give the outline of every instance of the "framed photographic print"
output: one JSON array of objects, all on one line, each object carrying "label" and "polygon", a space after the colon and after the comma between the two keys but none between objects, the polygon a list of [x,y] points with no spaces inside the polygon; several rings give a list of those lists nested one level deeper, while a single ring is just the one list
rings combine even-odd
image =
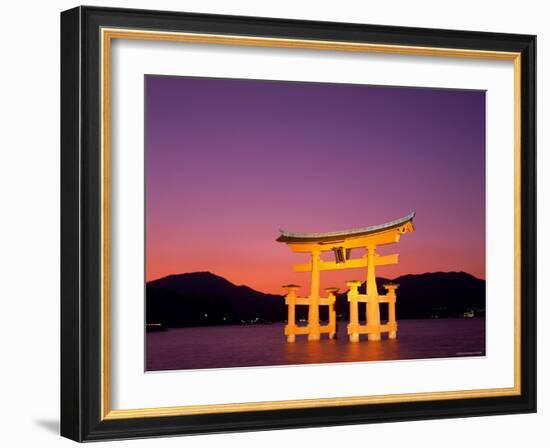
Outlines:
[{"label": "framed photographic print", "polygon": [[535,36],[88,7],[80,7],[61,13],[62,327],[61,434],[78,441],[532,412],[536,410]]}]

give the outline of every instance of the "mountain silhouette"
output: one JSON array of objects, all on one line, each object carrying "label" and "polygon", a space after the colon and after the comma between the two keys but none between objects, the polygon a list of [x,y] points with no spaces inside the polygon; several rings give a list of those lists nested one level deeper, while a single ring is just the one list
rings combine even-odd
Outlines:
[{"label": "mountain silhouette", "polygon": [[167,326],[184,326],[247,323],[258,323],[266,321],[283,321],[286,317],[286,311],[282,296],[262,293],[246,286],[235,285],[224,278],[208,272],[196,272],[168,276],[147,283],[146,291],[147,313],[147,322],[159,322]]},{"label": "mountain silhouette", "polygon": [[[478,316],[485,316],[485,281],[464,272],[435,272],[420,274],[408,274],[392,279],[376,278],[379,294],[386,294],[383,284],[391,282],[399,284],[397,291],[396,315],[398,319],[411,319],[461,317],[464,313],[472,311]],[[345,293],[337,295],[337,313],[341,313],[342,317],[349,318],[349,307],[347,303],[347,297]],[[386,307],[381,305],[381,318],[386,320],[387,312]],[[360,293],[364,294],[366,289],[366,281],[359,288]]]},{"label": "mountain silhouette", "polygon": [[[161,323],[167,327],[171,327],[278,322],[285,321],[287,313],[283,295],[261,293],[247,286],[235,285],[224,278],[209,272],[194,272],[172,275],[148,282],[146,286],[146,318],[148,323]],[[390,281],[398,284],[396,313],[398,319],[461,317],[464,313],[472,311],[478,316],[485,314],[485,281],[476,278],[466,272],[436,272],[416,275],[409,274],[394,279],[376,278],[380,294],[386,293],[382,285]],[[345,292],[337,295],[336,310],[339,319],[349,319],[349,306]],[[297,309],[297,319],[307,318],[307,307],[300,305]],[[381,305],[382,320],[386,318],[386,307]],[[321,307],[321,319],[326,318],[326,307]],[[360,316],[364,315],[364,304],[360,304]],[[362,294],[365,290],[365,282],[359,289]]]}]

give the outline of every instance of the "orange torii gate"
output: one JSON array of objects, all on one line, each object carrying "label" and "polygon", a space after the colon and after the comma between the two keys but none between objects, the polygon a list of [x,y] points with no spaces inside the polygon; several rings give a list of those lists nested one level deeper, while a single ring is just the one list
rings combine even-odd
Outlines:
[{"label": "orange torii gate", "polygon": [[[283,286],[287,291],[285,302],[288,307],[288,317],[285,333],[288,342],[294,342],[296,335],[307,334],[309,340],[319,340],[321,334],[328,333],[330,339],[336,336],[336,319],[335,304],[338,288],[327,288],[327,297],[320,297],[320,271],[367,267],[367,279],[366,294],[359,294],[360,281],[347,281],[348,291],[347,295],[350,306],[350,319],[348,327],[348,334],[351,342],[359,342],[359,334],[367,334],[370,341],[381,340],[381,333],[387,332],[390,339],[397,338],[397,324],[395,314],[396,290],[399,285],[393,284],[383,285],[388,294],[380,295],[377,290],[375,267],[398,263],[398,254],[380,255],[376,253],[377,246],[398,243],[402,234],[414,231],[413,219],[415,212],[404,217],[384,224],[342,231],[319,233],[294,233],[281,230],[281,234],[276,241],[286,243],[294,252],[311,253],[311,262],[292,266],[295,272],[311,272],[311,289],[308,297],[297,297],[298,285],[287,285]],[[308,326],[296,325],[295,312],[295,305],[308,305]],[[319,325],[319,306],[329,306],[329,320],[327,325]],[[366,323],[362,326],[359,321],[358,302],[366,302]],[[388,322],[382,325],[380,315],[380,303],[388,303]],[[367,251],[364,257],[350,259],[351,249],[363,248]],[[335,257],[334,261],[321,261],[321,252],[332,251]]]}]

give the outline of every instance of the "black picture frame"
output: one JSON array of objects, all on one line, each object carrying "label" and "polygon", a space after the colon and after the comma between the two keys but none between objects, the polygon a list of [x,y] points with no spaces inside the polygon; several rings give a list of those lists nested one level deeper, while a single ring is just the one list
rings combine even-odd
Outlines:
[{"label": "black picture frame", "polygon": [[[78,7],[61,13],[61,390],[61,435],[79,441],[290,428],[519,413],[536,412],[536,62],[536,36],[526,35],[321,22],[92,7]],[[520,174],[521,194],[521,355],[520,362],[521,394],[509,396],[292,409],[117,419],[102,419],[101,402],[101,205],[100,100],[101,96],[100,31],[102,27],[298,39],[323,41],[354,42],[440,48],[516,52],[521,54],[521,170]]]}]

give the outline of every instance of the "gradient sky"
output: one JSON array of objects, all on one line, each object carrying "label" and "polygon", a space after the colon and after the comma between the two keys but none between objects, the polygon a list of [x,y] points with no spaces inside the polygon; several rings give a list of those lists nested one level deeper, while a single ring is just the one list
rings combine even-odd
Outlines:
[{"label": "gradient sky", "polygon": [[[292,272],[291,265],[308,260],[306,256],[292,253],[286,245],[275,242],[280,228],[292,231],[331,231],[382,223],[417,211],[414,233],[404,235],[399,243],[378,248],[380,253],[400,253],[399,265],[379,267],[376,275],[391,278],[404,274],[440,271],[464,271],[485,279],[485,92],[461,90],[154,76],[146,77],[146,279],[150,280],[177,273],[208,271],[264,292],[282,293],[281,285],[292,282],[308,288],[309,274]],[[336,286],[345,289],[347,279],[363,279],[366,274],[362,269],[321,273],[321,287]]]}]

